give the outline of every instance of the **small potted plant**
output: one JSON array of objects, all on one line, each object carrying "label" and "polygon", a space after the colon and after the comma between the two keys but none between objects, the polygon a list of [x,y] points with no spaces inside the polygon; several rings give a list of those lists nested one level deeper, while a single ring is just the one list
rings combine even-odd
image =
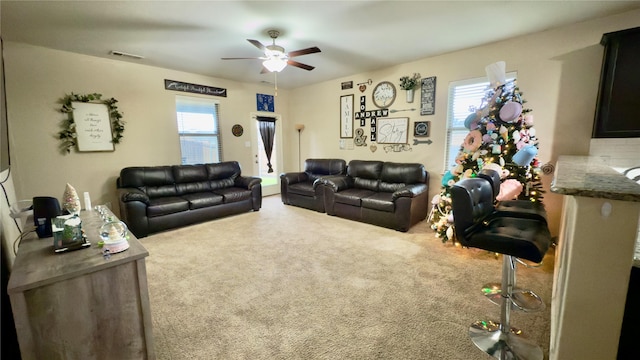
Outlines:
[{"label": "small potted plant", "polygon": [[417,86],[421,76],[419,73],[414,73],[411,77],[407,76],[402,76],[400,79],[400,88],[407,91],[406,94],[406,98],[408,103],[412,103],[414,95],[414,90]]}]

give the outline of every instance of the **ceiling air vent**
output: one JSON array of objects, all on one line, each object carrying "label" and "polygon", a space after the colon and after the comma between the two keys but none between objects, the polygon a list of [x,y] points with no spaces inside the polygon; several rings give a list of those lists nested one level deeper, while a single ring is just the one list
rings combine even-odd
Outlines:
[{"label": "ceiling air vent", "polygon": [[139,55],[129,53],[118,51],[113,50],[108,53],[111,55],[123,57],[126,57],[136,59],[144,59],[144,57]]}]

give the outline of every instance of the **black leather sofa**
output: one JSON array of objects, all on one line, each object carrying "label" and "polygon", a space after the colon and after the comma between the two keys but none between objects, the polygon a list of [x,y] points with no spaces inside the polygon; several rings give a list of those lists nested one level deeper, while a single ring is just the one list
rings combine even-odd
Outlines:
[{"label": "black leather sofa", "polygon": [[376,225],[404,232],[427,216],[429,204],[428,193],[428,173],[422,164],[414,163],[399,163],[376,161],[351,160],[348,165],[346,175],[325,177],[322,181],[325,188],[325,210],[327,214]]},{"label": "black leather sofa", "polygon": [[294,172],[284,173],[280,175],[281,183],[281,199],[284,204],[297,206],[321,212],[325,212],[324,197],[324,187],[320,181],[321,178],[332,175],[346,175],[346,161],[341,159],[305,159],[304,172]]},{"label": "black leather sofa", "polygon": [[235,160],[227,162],[193,165],[154,166],[150,167],[128,167],[121,170],[117,183],[120,212],[120,217],[137,238],[144,237],[152,233],[240,213],[260,210],[262,202],[261,178],[242,176],[239,164]]}]

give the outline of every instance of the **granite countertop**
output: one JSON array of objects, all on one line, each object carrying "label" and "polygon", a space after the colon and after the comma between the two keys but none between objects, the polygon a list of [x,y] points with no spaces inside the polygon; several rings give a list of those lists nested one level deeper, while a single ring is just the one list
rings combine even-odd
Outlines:
[{"label": "granite countertop", "polygon": [[604,198],[616,200],[640,202],[640,185],[623,174],[603,162],[601,158],[588,156],[574,156],[564,155],[559,157],[556,166],[554,179],[551,185],[551,191],[558,194],[598,198]]}]

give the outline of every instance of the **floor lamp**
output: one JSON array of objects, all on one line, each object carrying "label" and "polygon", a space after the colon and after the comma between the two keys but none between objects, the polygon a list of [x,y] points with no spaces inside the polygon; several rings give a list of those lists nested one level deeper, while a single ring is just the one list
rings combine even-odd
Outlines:
[{"label": "floor lamp", "polygon": [[301,159],[301,155],[300,148],[301,144],[300,137],[301,131],[304,130],[305,126],[304,124],[294,124],[295,128],[298,132],[298,161],[299,171],[301,171],[300,169]]}]

